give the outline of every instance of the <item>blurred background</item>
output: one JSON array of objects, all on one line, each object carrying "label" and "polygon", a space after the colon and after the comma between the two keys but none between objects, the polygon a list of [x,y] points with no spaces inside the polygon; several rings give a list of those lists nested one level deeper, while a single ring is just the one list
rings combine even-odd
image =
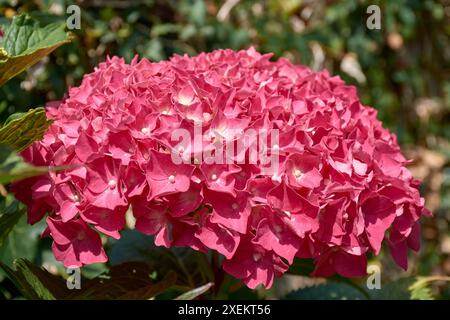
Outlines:
[{"label": "blurred background", "polygon": [[[0,88],[0,121],[4,120],[12,113],[43,105],[50,100],[61,99],[69,87],[79,85],[83,74],[88,73],[108,55],[119,55],[130,61],[135,54],[155,61],[166,59],[175,53],[191,55],[220,48],[244,49],[253,46],[261,52],[273,52],[275,57],[285,57],[297,64],[307,65],[316,70],[325,68],[357,87],[363,103],[377,108],[379,117],[387,128],[396,133],[406,156],[414,160],[410,167],[415,177],[423,180],[422,192],[428,208],[433,211],[434,217],[423,221],[423,245],[419,254],[411,257],[409,275],[450,275],[450,17],[450,0],[407,0],[385,1],[344,0],[340,1],[312,0],[255,1],[237,0],[218,1],[208,0],[133,0],[51,1],[47,0],[13,1],[0,0],[0,25],[16,14],[26,12],[44,24],[67,20],[66,7],[76,3],[81,9],[81,30],[73,30],[76,36],[73,43],[63,46],[39,63]],[[50,243],[38,241],[39,226],[31,228],[23,224],[10,237],[8,245],[0,250],[0,260],[9,264],[18,254],[50,268],[58,268],[48,248]],[[405,273],[391,264],[390,259],[382,254],[373,261],[383,266],[382,280],[386,282]],[[367,7],[374,4],[381,8],[381,30],[370,30],[366,27]],[[432,289],[444,298],[450,298],[450,289],[443,283],[437,282]],[[282,291],[293,283],[287,278],[274,289]]]}]

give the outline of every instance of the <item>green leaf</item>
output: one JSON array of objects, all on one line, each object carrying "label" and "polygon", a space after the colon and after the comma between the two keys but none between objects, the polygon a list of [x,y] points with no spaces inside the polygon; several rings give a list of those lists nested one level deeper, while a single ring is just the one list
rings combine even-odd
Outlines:
[{"label": "green leaf", "polygon": [[408,277],[406,278],[401,278],[397,280],[382,285],[381,289],[375,290],[370,290],[368,291],[370,295],[371,299],[380,300],[410,300],[411,296],[410,292],[408,289],[415,281],[415,277]]},{"label": "green leaf", "polygon": [[[41,108],[32,109],[25,113],[19,113],[11,115],[0,129],[0,184],[5,184],[15,180],[19,180],[48,172],[49,168],[45,167],[36,167],[24,162],[22,158],[16,153],[21,151],[37,140],[41,139],[51,123],[46,117],[45,110]],[[53,168],[56,170],[63,168]]]},{"label": "green leaf", "polygon": [[225,273],[224,275],[224,279],[219,289],[215,294],[215,299],[226,300],[230,299],[231,300],[257,300],[262,298],[258,295],[259,291],[248,288],[241,280],[237,279],[230,275]]},{"label": "green leaf", "polygon": [[429,284],[434,281],[450,281],[450,277],[434,276],[422,277],[424,276],[418,276],[416,277],[407,277],[392,281],[382,286],[381,290],[370,290],[369,292],[371,299],[386,300],[434,300]]},{"label": "green leaf", "polygon": [[144,235],[134,230],[126,230],[121,234],[121,238],[113,243],[111,251],[109,255],[111,264],[115,265],[126,262],[133,261],[143,261],[149,263],[158,274],[163,274],[169,270],[176,271],[178,278],[177,284],[189,288],[194,288],[201,284],[211,281],[211,270],[206,270],[208,266],[202,260],[198,255],[204,255],[189,248],[173,248],[169,249],[155,246],[153,237]]},{"label": "green leaf", "polygon": [[410,290],[411,294],[411,299],[414,300],[434,300],[434,298],[431,292],[431,290],[428,286],[428,281],[426,278],[420,279],[422,278],[418,278],[417,281],[408,288]]},{"label": "green leaf", "polygon": [[16,201],[10,197],[8,197],[1,200],[0,203],[0,248],[5,240],[8,236],[24,213],[25,211],[23,206],[22,206]]},{"label": "green leaf", "polygon": [[0,263],[0,267],[4,270],[24,296],[29,299],[55,300],[55,295],[51,292],[52,288],[56,292],[63,290],[59,278],[23,259],[19,259],[14,262],[14,269],[9,267],[2,263]]},{"label": "green leaf", "polygon": [[118,299],[125,300],[148,299],[152,299],[157,295],[161,293],[175,285],[177,277],[176,273],[172,271],[169,271],[162,280],[156,283],[152,283],[145,286],[136,290],[129,291],[122,295],[118,297]]},{"label": "green leaf", "polygon": [[[48,168],[35,167],[23,161],[21,157],[14,152],[6,159],[6,161],[0,164],[0,184],[5,184],[10,182],[27,178],[47,172]],[[0,154],[2,151],[0,146],[0,148]]]},{"label": "green leaf", "polygon": [[50,24],[44,27],[40,27],[38,22],[25,14],[13,17],[11,24],[6,27],[4,36],[0,41],[0,86],[18,74],[30,67],[60,46],[71,41],[71,34],[64,31],[65,23],[60,22]]},{"label": "green leaf", "polygon": [[296,258],[291,266],[287,272],[289,274],[304,276],[309,276],[314,270],[315,266],[313,260],[314,259],[302,259]]},{"label": "green leaf", "polygon": [[24,259],[19,259],[14,262],[14,267],[12,268],[2,263],[0,265],[26,299],[43,299],[47,300],[60,299],[94,300],[117,299],[150,299],[163,292],[175,284],[177,276],[173,271],[167,272],[165,276],[159,279],[153,279],[152,276],[153,271],[149,264],[137,262],[127,263],[112,267],[110,271],[92,279],[81,278],[80,283],[81,289],[68,289],[66,280],[59,276],[51,274],[45,269],[37,266]]},{"label": "green leaf", "polygon": [[60,166],[52,167],[34,166],[25,162],[22,157],[17,154],[13,149],[9,147],[4,145],[0,145],[0,184],[6,184],[11,182],[20,180],[39,175],[46,173],[50,171],[58,171],[65,170],[73,168],[73,166]]},{"label": "green leaf", "polygon": [[[7,194],[5,198],[0,198],[0,261],[7,266],[12,267],[15,259],[22,258],[33,260],[37,258],[39,254],[38,248],[40,241],[40,236],[46,227],[45,221],[41,221],[32,226],[27,223],[27,217],[25,213],[25,206],[17,201],[12,194]],[[0,281],[5,277],[5,273],[0,268]]]},{"label": "green leaf", "polygon": [[18,151],[21,151],[27,147],[35,141],[42,139],[43,135],[47,130],[52,121],[47,119],[44,108],[34,108],[25,113],[20,113],[11,115],[0,129],[0,144],[5,144]]},{"label": "green leaf", "polygon": [[38,248],[40,241],[40,236],[46,226],[45,220],[43,220],[32,226],[28,224],[26,215],[17,212],[13,214],[20,214],[20,218],[9,233],[0,246],[0,261],[5,264],[11,267],[15,259],[20,258],[24,258],[30,260],[34,260],[39,254]]},{"label": "green leaf", "polygon": [[136,299],[149,299],[154,297],[158,294],[171,287],[176,283],[177,276],[175,272],[169,270],[163,277],[155,276],[161,280],[157,281],[153,275],[154,271],[151,265],[141,262],[128,262],[112,267],[109,273],[104,274],[94,279],[81,282],[81,292],[71,295],[70,298],[83,299],[119,299],[123,300]]},{"label": "green leaf", "polygon": [[14,150],[9,147],[4,145],[0,145],[0,184],[6,184],[10,182],[27,178],[48,172],[49,168],[47,167],[36,167],[29,164],[24,161]]},{"label": "green leaf", "polygon": [[292,292],[287,295],[284,299],[291,300],[365,300],[366,296],[359,290],[353,286],[345,283],[328,283],[326,284],[322,284],[310,287],[303,288]]},{"label": "green leaf", "polygon": [[174,299],[176,300],[192,300],[200,296],[209,290],[214,284],[215,283],[210,282],[200,287],[196,288],[184,293],[179,296]]}]

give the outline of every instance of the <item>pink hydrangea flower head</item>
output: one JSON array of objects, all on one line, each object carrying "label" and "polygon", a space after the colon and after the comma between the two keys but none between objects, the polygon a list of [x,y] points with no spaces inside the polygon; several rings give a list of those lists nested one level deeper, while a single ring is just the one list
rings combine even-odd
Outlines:
[{"label": "pink hydrangea flower head", "polygon": [[[381,126],[374,109],[362,105],[354,88],[326,71],[315,72],[304,66],[295,66],[285,59],[270,61],[271,54],[262,55],[251,48],[243,51],[219,50],[193,57],[176,55],[169,60],[155,63],[137,57],[129,64],[119,57],[109,58],[84,78],[80,86],[71,88],[64,100],[47,104],[47,116],[54,121],[43,138],[22,153],[29,163],[48,166],[67,165],[69,169],[23,180],[12,186],[17,198],[28,205],[28,223],[35,223],[47,215],[47,234],[52,237],[55,257],[69,267],[107,261],[100,236],[118,238],[125,225],[125,213],[130,210],[136,219],[135,229],[145,234],[153,235],[157,246],[183,246],[202,251],[214,250],[224,256],[223,269],[253,288],[261,284],[270,288],[275,278],[286,272],[296,257],[313,259],[316,266],[313,275],[354,277],[366,275],[367,253],[379,254],[383,243],[387,244],[396,263],[406,270],[408,249],[418,250],[420,243],[420,217],[429,214],[418,191],[419,184],[405,167],[409,163],[402,155],[395,136]],[[262,145],[246,139],[249,133],[265,132],[271,135],[266,150],[268,158],[256,158],[253,147]],[[278,165],[272,168],[264,159],[276,159]],[[181,136],[173,136],[180,132],[189,133],[189,139],[181,140]],[[236,152],[230,155],[225,151],[234,146]],[[277,139],[270,134],[277,131]]]}]

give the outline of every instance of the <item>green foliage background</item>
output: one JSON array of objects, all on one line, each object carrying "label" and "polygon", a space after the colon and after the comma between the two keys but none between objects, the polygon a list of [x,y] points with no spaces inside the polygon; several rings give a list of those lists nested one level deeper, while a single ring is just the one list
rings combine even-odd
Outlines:
[{"label": "green foliage background", "polygon": [[[147,0],[125,1],[110,0],[72,1],[58,0],[10,1],[0,0],[0,25],[6,24],[13,15],[28,13],[43,24],[67,20],[66,8],[73,3],[81,7],[81,30],[73,30],[75,38],[0,88],[0,123],[4,122],[12,113],[26,111],[31,107],[42,106],[48,101],[61,98],[70,87],[79,84],[84,74],[89,72],[108,55],[120,55],[129,61],[137,54],[155,61],[168,58],[175,53],[191,55],[220,48],[245,49],[252,45],[262,52],[273,52],[276,57],[286,57],[295,63],[308,65],[315,69],[325,68],[357,86],[363,102],[376,108],[383,123],[396,134],[407,156],[415,160],[411,167],[414,175],[424,181],[422,193],[435,216],[423,222],[423,246],[419,255],[411,256],[408,276],[450,276],[450,54],[450,0],[399,0],[395,1],[365,0],[285,0],[281,1]],[[27,227],[23,216],[5,242],[0,245],[0,261],[11,267],[13,258],[26,258],[54,273],[63,272],[61,266],[53,260],[48,242],[37,238],[43,226]],[[351,286],[349,291],[344,287],[335,288],[334,283],[322,284],[317,289],[290,293],[287,298],[358,298],[363,294]],[[279,281],[270,292],[250,292],[236,286],[226,298],[280,297],[306,281],[288,278]],[[429,289],[419,285],[415,293],[420,297],[450,298],[450,289],[446,281],[433,281]],[[387,283],[405,275],[383,254],[372,261],[382,265],[382,280]],[[380,5],[382,17],[381,30],[370,30],[366,27],[367,7],[372,4]],[[0,297],[12,298],[21,296],[11,281],[0,273]],[[108,266],[85,267],[83,273],[88,279],[108,270]],[[403,279],[399,286],[407,290],[412,284]],[[113,244],[106,244],[111,247],[113,256],[120,257],[118,253]],[[120,254],[135,252],[129,247]],[[146,238],[131,243],[145,243]],[[125,239],[120,246],[128,246]],[[137,260],[135,255],[128,260]]]}]

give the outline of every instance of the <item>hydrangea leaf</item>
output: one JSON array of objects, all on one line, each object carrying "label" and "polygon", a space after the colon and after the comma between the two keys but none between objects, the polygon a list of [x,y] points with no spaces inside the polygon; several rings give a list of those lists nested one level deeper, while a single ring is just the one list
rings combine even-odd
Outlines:
[{"label": "hydrangea leaf", "polygon": [[450,281],[450,277],[435,276],[425,277],[419,276],[415,277],[411,276],[392,281],[386,284],[379,290],[370,291],[371,299],[386,300],[396,299],[397,300],[434,300],[434,297],[429,286],[432,281]]},{"label": "hydrangea leaf", "polygon": [[411,299],[414,300],[434,300],[434,298],[430,288],[428,285],[429,284],[429,280],[427,280],[427,277],[422,278],[418,277],[415,283],[408,288],[410,290],[411,294]]},{"label": "hydrangea leaf", "polygon": [[328,283],[299,289],[288,294],[284,299],[291,300],[367,300],[366,296],[359,290],[353,286],[346,283]]},{"label": "hydrangea leaf", "polygon": [[18,222],[21,217],[25,211],[23,206],[20,205],[19,202],[15,201],[9,196],[1,201],[0,202],[0,257],[1,255],[1,250],[3,243]]},{"label": "hydrangea leaf", "polygon": [[402,278],[382,285],[381,289],[375,290],[370,290],[369,292],[371,299],[378,300],[392,300],[390,299],[399,300],[411,300],[411,294],[408,289],[412,285],[416,282],[414,277],[405,277],[407,278]]},{"label": "hydrangea leaf", "polygon": [[149,263],[154,267],[157,272],[162,273],[172,270],[176,272],[178,276],[178,285],[190,288],[195,288],[197,284],[205,283],[212,280],[205,270],[205,265],[199,262],[203,260],[198,256],[203,254],[187,248],[173,248],[169,249],[155,246],[154,244],[153,237],[144,235],[134,230],[126,230],[121,233],[121,238],[113,243],[111,251],[109,254],[111,264],[115,265],[131,261],[144,261]]},{"label": "hydrangea leaf", "polygon": [[442,276],[419,276],[413,284],[408,288],[411,293],[411,299],[416,300],[434,300],[434,297],[429,286],[431,282],[436,281],[445,281],[450,283],[450,277]]},{"label": "hydrangea leaf", "polygon": [[129,262],[113,266],[110,271],[101,276],[81,283],[81,293],[72,296],[69,298],[82,299],[119,299],[123,300],[136,299],[149,299],[154,297],[169,288],[175,285],[177,276],[173,271],[167,272],[164,276],[154,275],[154,270],[151,265],[143,262]]},{"label": "hydrangea leaf", "polygon": [[312,259],[300,259],[298,258],[294,260],[294,261],[287,272],[289,274],[304,276],[308,276],[313,272],[315,267],[314,263]]},{"label": "hydrangea leaf", "polygon": [[228,274],[224,274],[224,279],[218,290],[215,294],[215,299],[226,300],[254,300],[265,299],[267,294],[272,291],[266,290],[253,290],[244,285],[240,280]]},{"label": "hydrangea leaf", "polygon": [[162,280],[154,284],[150,284],[144,287],[140,288],[136,290],[126,292],[126,293],[117,299],[126,300],[147,299],[151,299],[175,285],[177,276],[175,272],[169,271]]},{"label": "hydrangea leaf", "polygon": [[160,279],[155,279],[151,277],[152,271],[151,266],[145,263],[134,262],[112,267],[110,271],[90,280],[82,277],[79,290],[70,290],[67,286],[67,280],[58,275],[52,274],[45,269],[37,266],[24,259],[19,259],[14,262],[14,268],[12,268],[0,262],[0,266],[6,273],[23,295],[25,298],[50,300],[59,299],[74,299],[78,300],[91,299],[97,300],[114,299],[150,299],[163,292],[174,285],[176,281],[176,274],[173,272],[168,272],[165,276]]},{"label": "hydrangea leaf", "polygon": [[0,41],[0,86],[7,82],[7,81],[28,68],[63,44],[67,43],[71,41],[71,34],[64,31],[65,23],[61,22],[50,24],[44,27],[40,27],[38,22],[27,15],[20,15],[13,18],[11,24],[6,27],[4,37]]},{"label": "hydrangea leaf", "polygon": [[41,221],[34,225],[29,225],[27,222],[27,218],[23,211],[17,211],[10,214],[10,218],[13,219],[13,216],[18,217],[17,221],[9,231],[8,234],[0,246],[0,261],[9,266],[13,266],[14,260],[20,257],[32,261],[40,256],[38,249],[40,240],[41,240],[41,234],[45,229],[46,225],[44,221]]},{"label": "hydrangea leaf", "polygon": [[47,119],[44,108],[34,108],[25,113],[19,113],[11,115],[0,129],[0,144],[8,145],[18,151],[22,150],[29,146],[33,142],[41,139],[51,123],[51,120]]},{"label": "hydrangea leaf", "polygon": [[211,282],[199,287],[186,292],[175,298],[175,300],[192,300],[200,296],[209,290],[209,289],[215,284]]},{"label": "hydrangea leaf", "polygon": [[48,171],[48,167],[39,167],[33,166],[24,162],[22,158],[12,149],[3,145],[0,145],[0,184],[6,184],[10,182],[23,179],[44,173]]},{"label": "hydrangea leaf", "polygon": [[[10,194],[7,194],[5,198],[0,201],[0,257],[3,262],[11,260],[15,257],[28,257],[33,254],[36,241],[25,241],[24,237],[29,237],[33,234],[28,231],[23,230],[28,228],[24,212],[24,206],[20,205]],[[12,181],[21,179],[44,173],[48,171],[48,167],[36,167],[28,164],[11,148],[0,144],[0,184],[6,184]],[[11,253],[18,250],[22,255],[15,255]]]},{"label": "hydrangea leaf", "polygon": [[[1,268],[5,271],[25,298],[31,299],[50,300],[55,300],[55,296],[51,289],[55,290],[61,282],[56,280],[59,278],[51,274],[45,270],[36,266],[24,259],[19,259],[14,262],[14,267],[11,268],[2,263],[0,264]],[[59,290],[63,289],[60,285]]]}]

